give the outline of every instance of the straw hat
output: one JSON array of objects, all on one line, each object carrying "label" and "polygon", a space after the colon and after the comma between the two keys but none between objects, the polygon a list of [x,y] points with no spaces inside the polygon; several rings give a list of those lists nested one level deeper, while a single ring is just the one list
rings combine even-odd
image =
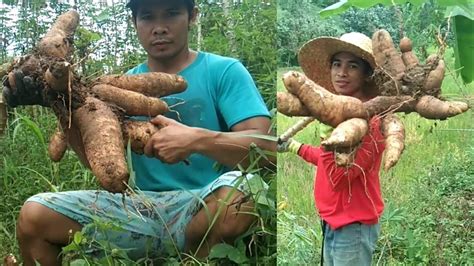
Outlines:
[{"label": "straw hat", "polygon": [[[298,60],[301,67],[306,76],[321,86],[334,93],[336,93],[331,81],[331,58],[336,54],[340,52],[348,52],[368,62],[375,71],[376,65],[372,50],[372,40],[367,36],[361,33],[354,32],[343,34],[340,38],[328,37],[322,37],[313,39],[304,44],[300,50],[298,56]],[[376,92],[376,87],[374,82],[370,82],[368,88],[371,94]]]}]

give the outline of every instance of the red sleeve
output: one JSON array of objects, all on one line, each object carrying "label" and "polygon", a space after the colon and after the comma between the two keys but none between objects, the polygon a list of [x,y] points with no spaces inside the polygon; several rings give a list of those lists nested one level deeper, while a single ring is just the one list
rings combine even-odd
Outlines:
[{"label": "red sleeve", "polygon": [[298,155],[306,161],[313,164],[317,166],[318,162],[320,156],[323,151],[322,151],[321,147],[315,147],[310,145],[302,144],[298,152]]},{"label": "red sleeve", "polygon": [[363,138],[361,143],[356,152],[353,165],[350,167],[340,167],[335,164],[334,152],[322,150],[321,157],[321,163],[324,168],[332,186],[334,191],[338,191],[342,188],[347,187],[348,183],[354,179],[358,178],[365,175],[370,171],[379,171],[379,169],[374,169],[374,167],[379,168],[379,164],[376,164],[377,160],[380,160],[384,147],[384,139],[381,133],[380,126],[380,118],[375,117],[370,122],[370,132]]}]

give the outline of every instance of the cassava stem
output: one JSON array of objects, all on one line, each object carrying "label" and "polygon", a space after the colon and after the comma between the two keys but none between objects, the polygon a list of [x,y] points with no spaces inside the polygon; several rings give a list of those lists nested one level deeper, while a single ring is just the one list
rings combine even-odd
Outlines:
[{"label": "cassava stem", "polygon": [[297,133],[303,129],[308,125],[316,119],[313,117],[306,117],[300,120],[295,124],[285,131],[279,138],[282,141],[286,141]]}]

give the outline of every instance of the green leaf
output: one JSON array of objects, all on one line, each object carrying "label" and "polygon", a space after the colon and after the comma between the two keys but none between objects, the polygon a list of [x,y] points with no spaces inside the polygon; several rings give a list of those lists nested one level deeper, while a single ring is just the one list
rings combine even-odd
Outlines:
[{"label": "green leaf", "polygon": [[80,231],[76,231],[78,232],[75,232],[74,237],[73,239],[75,244],[80,245],[82,241],[83,237],[82,233]]},{"label": "green leaf", "polygon": [[341,14],[352,6],[362,8],[368,8],[373,6],[377,4],[386,4],[390,3],[391,5],[391,1],[383,0],[376,1],[360,0],[342,0],[320,11],[320,15],[323,19],[324,18],[334,15]]},{"label": "green leaf", "polygon": [[70,263],[69,265],[72,266],[79,266],[90,265],[86,260],[82,259],[77,259],[71,262]]},{"label": "green leaf", "polygon": [[474,20],[474,4],[470,4],[468,5],[463,5],[451,6],[447,7],[445,14],[445,18],[459,16],[463,16],[471,20]]},{"label": "green leaf", "polygon": [[27,128],[31,130],[45,149],[46,150],[47,150],[47,146],[42,132],[38,125],[33,121],[27,117],[25,116],[18,115],[19,117],[19,121],[18,119],[13,123],[17,122],[19,123],[15,126],[13,139],[14,138],[15,139],[18,132],[20,126],[23,125],[27,126]]},{"label": "green leaf", "polygon": [[455,45],[454,49],[455,55],[455,64],[456,72],[461,75],[462,80],[466,83],[469,83],[473,81],[474,75],[474,20],[469,20],[466,16],[458,15],[453,18],[453,27],[455,35]]},{"label": "green leaf", "polygon": [[95,19],[98,23],[103,22],[107,20],[110,20],[110,15],[107,9],[103,10]]},{"label": "green leaf", "polygon": [[233,246],[226,244],[216,244],[211,250],[209,256],[209,258],[213,259],[214,258],[227,258],[234,262],[238,264],[242,264],[248,262],[248,258],[245,255],[243,251],[238,249]]},{"label": "green leaf", "polygon": [[[380,0],[376,1],[368,0],[342,0],[320,11],[320,17],[324,18],[342,13],[351,7],[368,8],[380,4],[387,6],[391,6],[394,4],[403,5],[407,3],[410,3],[416,6],[418,6],[426,2],[422,0]],[[437,4],[442,7],[455,6],[463,6],[467,7],[472,0],[438,0]]]},{"label": "green leaf", "polygon": [[242,134],[237,132],[233,134],[243,137],[250,137],[260,139],[271,141],[272,141],[276,142],[278,139],[278,137],[269,135],[261,134]]},{"label": "green leaf", "polygon": [[82,27],[80,27],[75,31],[77,31],[76,35],[78,36],[78,42],[82,43],[81,44],[80,46],[84,46],[94,42],[99,41],[102,37],[99,33],[92,31]]},{"label": "green leaf", "polygon": [[78,251],[78,249],[77,245],[73,242],[72,241],[69,245],[62,247],[62,252],[63,254],[74,251]]},{"label": "green leaf", "polygon": [[129,179],[128,184],[131,188],[135,189],[136,187],[136,174],[133,167],[132,153],[131,148],[131,140],[129,139],[127,144],[126,153],[127,164],[129,168]]},{"label": "green leaf", "polygon": [[444,7],[453,6],[466,6],[472,4],[473,1],[471,0],[437,0],[436,3],[440,6]]},{"label": "green leaf", "polygon": [[248,180],[244,183],[246,188],[245,190],[250,192],[254,197],[254,201],[259,204],[267,206],[273,206],[274,203],[273,200],[267,197],[268,186],[260,176],[256,174],[252,178]]}]

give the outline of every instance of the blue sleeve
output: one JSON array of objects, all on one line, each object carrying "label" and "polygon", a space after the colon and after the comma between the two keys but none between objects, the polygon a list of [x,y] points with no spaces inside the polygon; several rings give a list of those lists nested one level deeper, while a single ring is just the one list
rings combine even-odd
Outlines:
[{"label": "blue sleeve", "polygon": [[244,66],[238,61],[234,61],[226,67],[223,71],[217,87],[217,104],[220,112],[229,128],[240,122],[253,117],[260,116],[270,117],[269,112],[250,74]]}]

